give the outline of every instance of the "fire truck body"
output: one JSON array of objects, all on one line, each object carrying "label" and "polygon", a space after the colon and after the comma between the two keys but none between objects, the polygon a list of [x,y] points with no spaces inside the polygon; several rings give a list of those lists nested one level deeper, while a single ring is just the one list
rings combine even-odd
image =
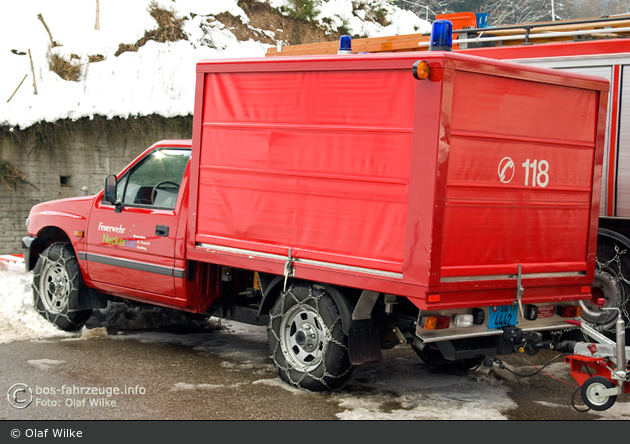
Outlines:
[{"label": "fire truck body", "polygon": [[[605,299],[604,308],[620,307],[626,320],[630,319],[627,306],[630,293],[630,195],[630,70],[630,16],[622,16],[488,27],[473,13],[438,14],[437,18],[453,21],[453,40],[455,52],[603,77],[610,82],[610,92],[606,120],[606,130],[599,215],[599,225],[596,272],[592,290],[593,299],[581,301],[583,319],[604,329],[613,330],[616,318],[613,311],[601,309],[596,300]],[[406,35],[352,40],[352,52],[380,52],[417,51],[422,53],[428,49],[430,37],[426,34]],[[268,49],[267,56],[272,57],[285,55],[324,54],[336,51],[335,43],[327,42],[322,44],[301,45]],[[571,110],[569,115],[577,115],[579,110]]]},{"label": "fire truck body", "polygon": [[270,355],[281,378],[292,385],[317,390],[337,388],[349,378],[355,365],[382,359],[381,349],[403,344],[411,345],[422,359],[433,365],[455,365],[465,369],[480,364],[486,355],[507,354],[539,342],[543,330],[561,328],[578,313],[579,301],[589,298],[594,275],[608,82],[602,78],[442,51],[417,53],[201,61],[197,66],[193,141],[162,141],[147,149],[117,176],[108,176],[105,189],[95,196],[41,203],[31,209],[24,246],[26,268],[33,271],[34,307],[59,328],[74,330],[111,297],[268,326]]}]

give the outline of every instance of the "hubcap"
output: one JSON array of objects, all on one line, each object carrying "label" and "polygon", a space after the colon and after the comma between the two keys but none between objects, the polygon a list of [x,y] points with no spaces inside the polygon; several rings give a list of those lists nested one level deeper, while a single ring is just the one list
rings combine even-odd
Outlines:
[{"label": "hubcap", "polygon": [[282,320],[281,325],[281,344],[283,353],[291,367],[301,371],[307,372],[312,370],[319,366],[325,355],[328,342],[327,335],[327,329],[322,318],[315,309],[307,305],[300,306],[296,305],[287,311]]},{"label": "hubcap", "polygon": [[606,403],[609,397],[600,395],[601,392],[607,388],[601,383],[592,383],[587,389],[587,397],[593,405],[602,405]]},{"label": "hubcap", "polygon": [[41,300],[46,310],[51,313],[56,314],[62,313],[66,308],[68,304],[68,299],[70,291],[70,282],[65,268],[60,264],[55,264],[44,271],[41,278],[40,291]]}]

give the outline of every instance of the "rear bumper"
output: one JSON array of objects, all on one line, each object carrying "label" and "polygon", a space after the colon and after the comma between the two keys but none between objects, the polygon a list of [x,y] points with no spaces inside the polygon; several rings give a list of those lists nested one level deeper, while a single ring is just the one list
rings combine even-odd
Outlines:
[{"label": "rear bumper", "polygon": [[[502,355],[509,355],[521,349],[526,351],[534,349],[534,344],[540,343],[542,339],[542,333],[534,329],[526,331],[516,327],[504,327],[503,329],[492,331],[491,335],[461,338],[443,339],[423,344],[424,347],[439,350],[446,360],[452,361],[489,356]],[[563,324],[563,328],[572,327]],[[549,330],[553,329],[549,326]]]},{"label": "rear bumper", "polygon": [[[471,338],[477,338],[489,336],[499,336],[504,334],[504,329],[487,329],[483,327],[477,331],[472,331],[469,329],[458,329],[461,331],[440,330],[426,331],[422,331],[422,329],[417,329],[416,336],[421,339],[423,343],[429,343],[455,340]],[[519,325],[519,330],[524,331],[541,331],[562,330],[568,328],[574,328],[564,320],[561,322],[556,322],[548,324],[536,326],[520,327]]]}]

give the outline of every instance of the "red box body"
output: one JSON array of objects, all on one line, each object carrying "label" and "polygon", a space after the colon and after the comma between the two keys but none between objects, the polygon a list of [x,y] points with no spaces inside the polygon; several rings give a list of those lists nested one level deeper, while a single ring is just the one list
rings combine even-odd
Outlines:
[{"label": "red box body", "polygon": [[[587,298],[594,274],[608,82],[604,79],[444,52],[205,61],[198,63],[187,243],[187,258],[281,275],[291,255],[294,277],[405,296],[422,310],[493,305],[515,301],[518,266],[525,289],[523,303]],[[429,80],[415,80],[411,67],[422,58],[432,67]]]}]

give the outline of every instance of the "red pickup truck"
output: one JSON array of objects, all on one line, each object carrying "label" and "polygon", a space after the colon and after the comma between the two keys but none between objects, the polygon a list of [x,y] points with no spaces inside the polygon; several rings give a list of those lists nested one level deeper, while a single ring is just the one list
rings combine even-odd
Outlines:
[{"label": "red pickup truck", "polygon": [[81,327],[94,308],[103,308],[112,297],[267,326],[271,358],[283,381],[316,391],[337,388],[349,378],[355,365],[382,359],[382,349],[406,343],[431,365],[472,368],[489,355],[508,354],[522,347],[534,353],[542,331],[564,328],[568,319],[580,316],[579,300],[589,299],[594,275],[608,82],[602,78],[514,64],[441,51],[428,52],[200,61],[198,65],[192,140],[165,140],[152,145],[117,176],[107,176],[104,190],[94,196],[46,202],[32,207],[23,244],[27,270],[33,270],[34,307],[47,319],[65,331]]}]

